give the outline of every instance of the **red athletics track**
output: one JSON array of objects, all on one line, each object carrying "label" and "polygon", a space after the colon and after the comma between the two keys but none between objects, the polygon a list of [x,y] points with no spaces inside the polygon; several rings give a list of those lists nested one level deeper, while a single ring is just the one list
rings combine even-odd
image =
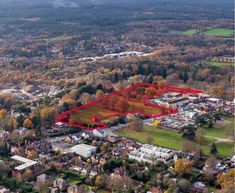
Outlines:
[{"label": "red athletics track", "polygon": [[[169,86],[163,86],[145,83],[140,83],[133,86],[124,89],[105,96],[97,100],[92,101],[88,103],[65,112],[64,112],[60,114],[60,118],[56,119],[56,122],[58,122],[71,126],[73,126],[87,130],[102,129],[104,129],[108,127],[107,125],[101,122],[98,122],[104,119],[112,117],[130,114],[135,114],[137,113],[150,118],[154,118],[162,116],[164,116],[176,113],[179,111],[177,109],[169,108],[162,106],[161,106],[154,104],[149,103],[148,101],[156,96],[159,96],[168,92],[175,92],[183,94],[196,94],[201,93],[203,92],[199,90],[195,90],[184,88],[180,88]],[[64,121],[70,116],[68,115],[74,112],[85,108],[90,105],[100,102],[106,98],[123,93],[123,92],[128,91],[140,86],[153,87],[154,87],[161,90],[152,95],[145,98],[143,100],[144,105],[147,106],[154,107],[168,112],[165,113],[156,115],[152,114],[152,115],[137,111],[118,112],[113,114],[110,114],[106,116],[96,116],[95,113],[91,116],[92,122],[98,126],[94,127],[87,127],[82,125],[71,123],[67,122],[69,121]]]}]

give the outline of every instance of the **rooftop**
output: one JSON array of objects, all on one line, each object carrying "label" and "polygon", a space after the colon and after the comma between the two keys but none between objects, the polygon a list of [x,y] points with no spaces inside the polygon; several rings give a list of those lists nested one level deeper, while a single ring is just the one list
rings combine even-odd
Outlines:
[{"label": "rooftop", "polygon": [[36,164],[37,164],[37,162],[23,157],[16,155],[12,156],[11,158],[19,162],[23,163],[23,164],[16,167],[14,168],[19,171],[22,170],[26,169],[27,168]]}]

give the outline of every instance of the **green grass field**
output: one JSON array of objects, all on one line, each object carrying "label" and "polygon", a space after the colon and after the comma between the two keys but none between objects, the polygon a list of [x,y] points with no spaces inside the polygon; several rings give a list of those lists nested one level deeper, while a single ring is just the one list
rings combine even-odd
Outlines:
[{"label": "green grass field", "polygon": [[[181,137],[181,134],[176,131],[172,130],[167,130],[148,126],[144,126],[143,131],[140,132],[129,128],[125,128],[116,131],[114,132],[120,136],[125,137],[144,143],[146,143],[148,139],[148,135],[153,137],[153,144],[156,145],[165,147],[173,149],[180,150],[182,149],[182,145],[185,141],[186,140]],[[210,146],[213,142],[216,143],[217,149],[218,151],[217,156],[222,157],[226,157],[231,156],[234,152],[234,143],[232,142],[218,142],[217,144],[217,137],[221,138],[225,138],[229,137],[232,133],[233,129],[234,119],[230,118],[225,118],[225,122],[226,121],[224,125],[216,124],[213,128],[207,129],[209,128],[205,128],[205,145],[201,146],[205,155],[208,156],[212,156],[210,153]]]},{"label": "green grass field", "polygon": [[139,132],[128,128],[121,129],[115,132],[119,135],[123,137],[127,137],[138,141],[144,143],[146,143],[148,136],[152,136],[153,138],[153,144],[178,150],[180,150],[184,141],[185,141],[178,132],[174,131],[161,129],[147,126],[144,126],[144,127],[143,131]]},{"label": "green grass field", "polygon": [[220,138],[228,138],[234,135],[234,125],[235,123],[234,118],[230,117],[224,117],[224,121],[220,122],[217,122],[213,127],[213,128],[204,127],[205,135],[208,136]]},{"label": "green grass field", "polygon": [[[201,32],[200,34],[202,35],[216,37],[216,36],[225,37],[229,37],[233,35],[234,34],[234,30],[233,29],[225,28],[209,28],[209,26],[205,32]],[[191,36],[195,34],[196,33],[196,29],[190,29],[188,30],[187,30],[181,33],[182,34],[187,36]],[[180,32],[177,33],[180,34]],[[172,32],[174,32],[173,30]]]},{"label": "green grass field", "polygon": [[235,66],[235,63],[229,62],[219,62],[211,61],[209,62],[208,63],[208,64],[212,64],[210,65],[217,67],[228,66],[232,65],[230,66]]},{"label": "green grass field", "polygon": [[234,30],[226,28],[213,28],[215,29],[210,29],[205,32],[204,31],[204,35],[209,36],[217,36],[228,37],[233,35],[234,31]]},{"label": "green grass field", "polygon": [[196,34],[196,29],[192,29],[188,30],[182,33],[184,34],[182,35],[191,36],[193,35]]},{"label": "green grass field", "polygon": [[[230,156],[234,154],[235,152],[234,142],[218,142],[217,144],[216,142],[217,151],[218,151],[216,155],[216,156],[225,158]],[[204,154],[207,156],[212,156],[212,154],[210,152],[210,147],[208,146],[206,146],[204,150]]]}]

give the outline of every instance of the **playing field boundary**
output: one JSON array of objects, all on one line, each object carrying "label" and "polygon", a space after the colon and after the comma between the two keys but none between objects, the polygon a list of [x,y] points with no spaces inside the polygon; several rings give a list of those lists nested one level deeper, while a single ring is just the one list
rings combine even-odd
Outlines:
[{"label": "playing field boundary", "polygon": [[[61,113],[59,118],[54,121],[56,122],[63,123],[63,124],[76,127],[87,130],[102,129],[108,128],[108,125],[98,121],[112,117],[130,114],[140,114],[147,117],[152,118],[161,117],[159,116],[164,116],[177,113],[178,111],[177,109],[169,108],[162,106],[150,103],[148,101],[152,98],[159,96],[168,92],[175,92],[183,94],[198,94],[203,92],[200,90],[195,90],[184,88],[180,88],[169,86],[158,85],[146,83],[143,82],[126,88],[103,97],[92,101],[83,105]],[[91,122],[97,125],[97,127],[90,127],[65,121],[69,116],[68,117],[69,114],[83,109],[90,105],[101,102],[103,100],[112,96],[114,96],[141,86],[152,87],[158,88],[156,89],[161,89],[160,91],[143,99],[144,106],[148,106],[157,108],[165,111],[165,113],[154,115],[147,114],[139,111],[133,111],[119,112],[107,115],[108,116],[96,116],[95,113],[91,116]]]}]

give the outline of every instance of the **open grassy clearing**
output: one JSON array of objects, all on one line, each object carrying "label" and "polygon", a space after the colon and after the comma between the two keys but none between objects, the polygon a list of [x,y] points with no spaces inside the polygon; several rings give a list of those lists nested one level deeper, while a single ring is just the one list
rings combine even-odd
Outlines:
[{"label": "open grassy clearing", "polygon": [[177,131],[161,129],[148,126],[144,126],[144,127],[143,131],[139,132],[128,128],[121,129],[116,131],[117,134],[123,137],[127,137],[141,142],[145,144],[149,136],[153,137],[153,144],[178,150],[180,150],[182,147],[183,142],[185,141]]},{"label": "open grassy clearing", "polygon": [[[228,157],[234,154],[235,152],[234,142],[218,142],[217,144],[216,142],[217,151],[218,151],[216,155],[216,156],[226,158],[224,157]],[[208,146],[206,146],[204,150],[204,154],[207,156],[213,156],[210,152],[210,147]]]},{"label": "open grassy clearing", "polygon": [[224,120],[222,121],[217,121],[217,122],[213,127],[213,128],[204,127],[205,135],[208,136],[220,138],[225,138],[225,139],[233,137],[234,133],[234,123],[235,125],[234,118],[232,117],[224,117]]},{"label": "open grassy clearing", "polygon": [[229,66],[235,66],[235,63],[229,62],[219,62],[211,61],[209,62],[208,63],[208,64],[212,64],[211,65],[216,67]]},{"label": "open grassy clearing", "polygon": [[[147,142],[149,136],[153,137],[153,144],[156,145],[165,147],[173,149],[180,150],[182,149],[182,145],[185,141],[186,140],[181,137],[181,134],[176,131],[172,130],[167,130],[148,126],[144,126],[144,127],[143,131],[137,131],[129,128],[125,128],[116,131],[114,132],[120,136],[129,138],[140,142],[145,143]],[[208,156],[212,156],[210,153],[210,146],[214,141],[216,144],[218,152],[217,156],[222,157],[226,157],[231,156],[234,151],[234,143],[232,142],[220,142],[216,143],[217,142],[217,138],[209,137],[211,136],[215,136],[216,134],[207,132],[209,133],[206,134],[211,135],[205,138],[205,144],[201,146],[205,155]],[[226,128],[224,131],[217,135],[221,136],[224,136],[226,133]]]},{"label": "open grassy clearing", "polygon": [[196,29],[190,29],[188,30],[182,33],[184,34],[182,35],[191,36],[193,35],[196,34]]},{"label": "open grassy clearing", "polygon": [[[234,34],[234,30],[233,29],[225,28],[209,28],[209,26],[205,32],[201,32],[200,34],[202,35],[216,37],[216,36],[225,37],[229,37],[233,35]],[[170,33],[178,32],[176,33],[178,34],[182,34],[187,36],[191,36],[195,34],[196,34],[196,29],[188,29],[190,30],[182,31],[183,32],[177,31],[170,31]]]},{"label": "open grassy clearing", "polygon": [[210,29],[205,32],[204,31],[204,35],[209,36],[217,36],[228,37],[233,35],[234,31],[234,30],[226,28],[213,28],[215,29]]}]

